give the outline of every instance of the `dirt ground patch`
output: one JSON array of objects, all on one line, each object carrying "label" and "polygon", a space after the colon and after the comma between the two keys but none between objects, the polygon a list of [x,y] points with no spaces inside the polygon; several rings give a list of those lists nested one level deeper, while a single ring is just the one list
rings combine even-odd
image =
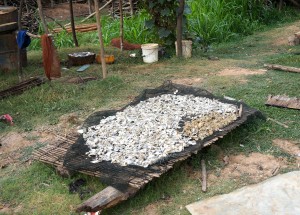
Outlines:
[{"label": "dirt ground patch", "polygon": [[216,75],[221,76],[234,76],[251,75],[260,75],[265,74],[267,70],[263,69],[253,70],[237,67],[233,67],[231,68],[227,68],[221,71]]},{"label": "dirt ground patch", "polygon": [[279,148],[283,151],[293,156],[295,156],[298,161],[300,161],[300,152],[299,143],[293,141],[282,139],[276,139],[274,140],[273,141],[273,145]]},{"label": "dirt ground patch", "polygon": [[145,207],[144,212],[146,215],[155,215],[159,214],[158,211],[158,206],[154,204],[149,204],[149,205]]},{"label": "dirt ground patch", "polygon": [[172,79],[171,81],[176,84],[189,85],[194,85],[199,84],[203,82],[203,79],[201,78],[180,78],[176,79]]},{"label": "dirt ground patch", "polygon": [[10,132],[0,137],[0,169],[8,166],[12,164],[19,163],[21,157],[24,153],[24,149],[31,146],[36,145],[34,144],[39,143],[43,144],[52,140],[53,140],[54,136],[55,135],[47,133],[41,132],[33,131],[28,133],[24,133]]},{"label": "dirt ground patch", "polygon": [[26,139],[26,135],[15,132],[12,132],[5,135],[0,139],[1,149],[1,153],[8,153],[16,150],[22,148],[32,145],[30,141]]},{"label": "dirt ground patch", "polygon": [[[291,25],[293,26],[285,27],[284,31],[283,29],[279,35],[279,37],[277,36],[277,38],[273,38],[272,45],[279,46],[284,45],[288,45],[288,38],[289,36],[293,36],[295,33],[300,31],[300,27],[295,25]],[[274,34],[277,35],[278,35],[279,34]]]},{"label": "dirt ground patch", "polygon": [[248,156],[242,154],[234,156],[229,156],[228,163],[225,168],[221,170],[221,177],[233,179],[239,179],[244,176],[250,178],[254,182],[258,182],[262,180],[266,179],[276,174],[279,169],[287,167],[287,161],[283,158],[277,158],[271,155],[267,155],[259,153],[252,153]]},{"label": "dirt ground patch", "polygon": [[[224,156],[223,152],[219,152],[221,153],[217,157],[217,159],[224,163],[224,167],[220,169],[216,172],[209,172],[207,180],[208,187],[213,185],[221,179],[239,180],[243,177],[249,180],[253,183],[259,182],[275,175],[279,172],[279,170],[288,166],[287,160],[284,158],[277,158],[271,155],[267,155],[259,153],[252,153],[247,156],[242,154],[229,156]],[[201,179],[201,171],[196,171],[188,168],[189,177],[196,179]]]},{"label": "dirt ground patch", "polygon": [[300,149],[296,142],[283,139],[276,139],[274,140],[273,141],[273,145],[274,145],[278,147],[283,151],[289,154],[295,156],[299,156],[300,158]]},{"label": "dirt ground patch", "polygon": [[[64,4],[55,5],[54,8],[45,8],[44,11],[45,15],[52,18],[60,20],[64,20],[70,18],[69,5],[69,3],[62,3]],[[89,14],[88,4],[73,3],[74,16],[81,16]]]},{"label": "dirt ground patch", "polygon": [[70,113],[72,114],[67,114],[60,117],[57,125],[53,126],[41,127],[34,131],[29,132],[25,133],[11,132],[4,134],[0,137],[0,169],[12,164],[19,163],[21,157],[24,153],[24,149],[28,147],[36,145],[37,143],[42,144],[46,144],[54,141],[58,138],[57,135],[62,135],[62,136],[67,134],[76,132],[77,128],[82,122],[77,113]]}]

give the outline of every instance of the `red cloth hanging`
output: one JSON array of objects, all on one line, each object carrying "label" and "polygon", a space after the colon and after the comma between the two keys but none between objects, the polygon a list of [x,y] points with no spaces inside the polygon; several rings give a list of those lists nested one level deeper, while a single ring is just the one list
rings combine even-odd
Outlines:
[{"label": "red cloth hanging", "polygon": [[[130,50],[141,49],[141,45],[139,44],[132,44],[125,40],[123,42],[123,49],[126,50]],[[120,48],[120,38],[113,38],[111,41],[111,45],[115,47]]]},{"label": "red cloth hanging", "polygon": [[61,77],[61,75],[60,62],[56,51],[53,44],[51,37],[50,37],[46,34],[45,34],[41,36],[41,43],[43,55],[43,64],[46,77],[50,80],[52,79],[50,78],[57,78]]}]

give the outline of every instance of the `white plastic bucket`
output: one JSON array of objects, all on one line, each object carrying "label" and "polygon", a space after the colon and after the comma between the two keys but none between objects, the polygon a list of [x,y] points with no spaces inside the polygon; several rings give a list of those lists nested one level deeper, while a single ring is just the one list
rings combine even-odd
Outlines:
[{"label": "white plastic bucket", "polygon": [[157,62],[158,60],[158,51],[159,45],[154,43],[148,43],[150,44],[145,44],[141,45],[143,60],[146,63],[150,63]]},{"label": "white plastic bucket", "polygon": [[[188,58],[190,58],[192,55],[192,41],[188,40],[182,40],[182,53],[183,57]],[[176,56],[178,56],[177,44],[177,40],[175,43],[176,51]]]}]

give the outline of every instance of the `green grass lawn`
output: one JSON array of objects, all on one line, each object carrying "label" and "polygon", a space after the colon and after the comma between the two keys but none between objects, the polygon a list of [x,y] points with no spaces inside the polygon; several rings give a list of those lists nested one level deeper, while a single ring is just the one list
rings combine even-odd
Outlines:
[{"label": "green grass lawn", "polygon": [[[208,173],[217,175],[223,167],[221,161],[217,158],[220,151],[227,155],[244,154],[248,155],[253,152],[258,152],[288,159],[290,165],[286,168],[280,170],[281,174],[295,169],[293,157],[272,145],[272,140],[276,138],[284,138],[300,142],[300,116],[299,111],[265,106],[264,102],[269,94],[283,94],[300,97],[300,74],[277,71],[268,71],[264,74],[244,77],[245,81],[241,81],[239,77],[233,76],[220,77],[217,73],[226,68],[238,67],[252,69],[261,69],[264,63],[275,63],[290,66],[300,67],[300,55],[294,54],[300,52],[300,46],[290,47],[284,44],[277,45],[274,41],[285,37],[280,33],[285,31],[291,33],[290,26],[300,26],[300,21],[271,28],[240,40],[215,46],[207,53],[196,51],[191,59],[181,60],[176,58],[164,59],[154,64],[144,64],[141,58],[129,58],[130,52],[120,53],[117,49],[107,48],[107,52],[115,54],[116,58],[115,64],[108,66],[108,77],[105,81],[101,79],[101,65],[94,64],[85,73],[77,73],[75,68],[62,72],[63,77],[92,76],[98,76],[98,80],[78,85],[70,84],[57,80],[32,89],[18,96],[13,96],[0,101],[0,113],[10,113],[15,121],[15,127],[9,127],[4,124],[0,124],[0,136],[12,131],[25,132],[33,131],[42,126],[56,126],[59,122],[59,117],[65,114],[76,112],[84,118],[96,110],[113,109],[121,107],[146,88],[154,88],[162,84],[164,80],[176,78],[200,78],[204,80],[195,86],[204,88],[219,96],[229,96],[243,101],[252,107],[258,109],[266,116],[286,124],[290,127],[285,128],[271,121],[255,120],[246,125],[242,126],[217,142],[218,148],[210,147],[195,155],[158,179],[150,183],[133,198],[111,209],[104,212],[104,214],[150,214],[150,210],[155,214],[189,214],[184,205],[219,194],[227,193],[237,188],[254,183],[245,176],[236,181],[218,177],[217,182],[208,187],[208,193],[201,193],[201,183],[199,177],[191,177],[190,172],[200,172],[200,159],[205,159],[207,163]],[[13,164],[4,169],[0,169],[0,205],[7,205],[11,208],[22,207],[21,211],[14,213],[27,214],[74,214],[74,208],[82,202],[77,194],[69,194],[68,184],[78,178],[83,177],[88,181],[85,189],[90,190],[85,199],[103,189],[104,185],[95,178],[81,175],[76,175],[67,179],[59,177],[52,167],[38,162],[34,162],[29,165],[24,164],[17,166]],[[43,75],[41,52],[37,51],[28,52],[29,66],[23,70],[27,78],[32,76]],[[1,74],[0,89],[4,89],[18,81],[16,72]],[[64,62],[68,53],[83,50],[98,52],[99,47],[95,46],[59,50],[60,57]],[[206,56],[218,56],[220,61],[209,61]],[[24,149],[24,154],[32,151]]]}]

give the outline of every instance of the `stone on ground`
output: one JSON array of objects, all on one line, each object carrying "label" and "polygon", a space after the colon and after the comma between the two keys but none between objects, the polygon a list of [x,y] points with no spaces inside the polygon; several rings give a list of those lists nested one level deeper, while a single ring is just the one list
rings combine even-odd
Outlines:
[{"label": "stone on ground", "polygon": [[284,214],[293,215],[300,215],[300,171],[294,171],[274,177],[255,185],[246,186],[231,193],[217,196],[202,201],[196,202],[186,206],[186,207],[192,215],[200,215],[204,214],[215,215],[241,215],[239,214],[248,215],[280,215]]}]

